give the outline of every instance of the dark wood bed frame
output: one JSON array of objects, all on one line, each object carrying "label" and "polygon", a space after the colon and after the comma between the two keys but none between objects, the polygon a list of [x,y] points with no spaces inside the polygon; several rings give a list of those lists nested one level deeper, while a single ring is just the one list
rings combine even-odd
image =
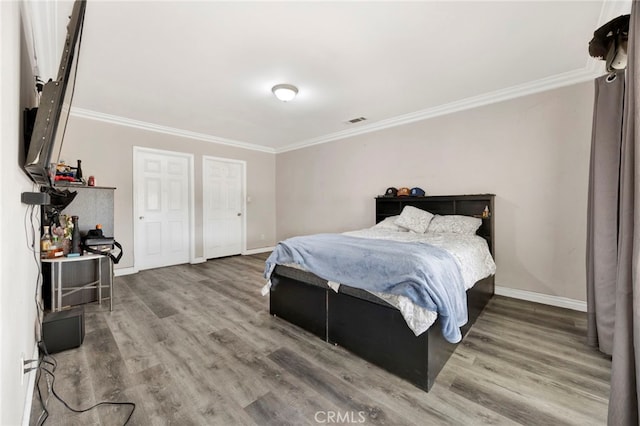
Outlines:
[{"label": "dark wood bed frame", "polygon": [[[270,294],[270,313],[306,330],[328,342],[341,346],[364,359],[406,380],[425,391],[429,391],[433,385],[436,377],[457,346],[444,340],[439,319],[425,332],[418,336],[413,333],[398,310],[383,300],[365,291],[341,284],[338,294],[329,288],[326,281],[310,273],[278,264],[271,278],[273,285]],[[376,224],[387,217],[400,214],[404,206],[410,205],[440,215],[454,214],[481,217],[486,206],[491,214],[483,222],[477,233],[488,241],[490,251],[494,256],[494,194],[489,194],[473,195],[412,197],[376,197]],[[494,294],[494,275],[477,282],[467,291],[468,313],[469,322],[461,329],[464,337]]]}]

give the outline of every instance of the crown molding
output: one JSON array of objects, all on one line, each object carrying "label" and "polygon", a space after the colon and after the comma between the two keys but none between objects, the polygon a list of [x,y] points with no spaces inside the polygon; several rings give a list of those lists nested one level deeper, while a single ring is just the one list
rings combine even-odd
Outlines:
[{"label": "crown molding", "polygon": [[299,142],[276,149],[276,154],[300,149],[337,140],[386,129],[449,114],[537,93],[592,80],[603,73],[598,71],[597,64],[590,66],[588,61],[588,65],[584,68],[533,81],[503,89],[449,103],[403,115],[383,120],[353,129],[346,130]]},{"label": "crown molding", "polygon": [[274,154],[276,149],[255,144],[218,137],[196,132],[164,126],[114,115],[102,113],[91,110],[73,107],[71,109],[71,115],[78,117],[119,125],[165,134],[219,144],[256,151]]},{"label": "crown molding", "polygon": [[131,119],[75,107],[71,108],[71,114],[75,116],[120,125],[182,137],[257,151],[276,154],[292,151],[347,138],[408,124],[508,100],[579,83],[590,81],[603,74],[602,62],[589,57],[585,67],[581,69],[564,73],[457,101],[399,116],[351,129],[330,134],[302,141],[279,148],[273,148],[209,135]]},{"label": "crown molding", "polygon": [[[239,148],[274,154],[282,153],[398,126],[478,107],[592,80],[605,72],[602,61],[588,57],[584,68],[465,99],[364,125],[354,128],[301,141],[279,148],[275,148],[169,127],[75,107],[71,109],[71,114],[75,116],[125,126]],[[29,16],[25,23],[27,27],[32,26],[35,30],[56,24],[57,9],[44,1],[44,5],[33,7],[27,12]],[[632,5],[632,0],[604,0],[602,6],[596,29],[616,16],[629,13]],[[33,37],[35,46],[51,44],[52,38],[45,39],[36,33]],[[44,63],[51,62],[49,58],[39,57],[38,64],[42,70],[50,67]],[[45,51],[55,51],[55,49],[45,49]]]},{"label": "crown molding", "polygon": [[[588,57],[584,68],[564,73],[472,97],[430,108],[361,126],[355,129],[346,130],[306,140],[275,149],[275,153],[282,153],[381,130],[478,107],[558,88],[592,80],[605,72],[603,62],[594,58]],[[617,16],[630,13],[632,0],[605,0],[602,4],[601,10],[596,29]]]}]

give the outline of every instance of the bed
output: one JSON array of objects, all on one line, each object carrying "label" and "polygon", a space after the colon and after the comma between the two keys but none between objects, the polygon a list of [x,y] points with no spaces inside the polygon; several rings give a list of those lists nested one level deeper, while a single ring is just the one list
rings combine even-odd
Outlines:
[{"label": "bed", "polygon": [[[314,274],[291,265],[277,264],[271,273],[269,290],[271,314],[292,323],[330,343],[341,346],[360,357],[406,380],[421,389],[429,391],[433,385],[436,377],[457,346],[443,335],[440,316],[426,331],[419,334],[407,325],[407,321],[398,307],[380,294],[342,284],[338,287]],[[460,215],[481,218],[481,224],[476,234],[484,239],[492,259],[494,255],[494,194],[476,195],[405,197],[376,197],[376,223],[379,224],[388,218],[400,215],[405,207],[409,206],[438,215]],[[466,292],[468,320],[460,329],[462,337],[466,334],[494,294],[494,274],[470,284]]]}]

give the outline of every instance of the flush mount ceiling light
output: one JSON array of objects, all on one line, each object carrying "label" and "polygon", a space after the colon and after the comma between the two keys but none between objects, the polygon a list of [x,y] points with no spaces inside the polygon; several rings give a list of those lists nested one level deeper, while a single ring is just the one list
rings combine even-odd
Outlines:
[{"label": "flush mount ceiling light", "polygon": [[288,84],[277,84],[272,89],[273,94],[280,100],[284,102],[290,101],[290,100],[294,99],[298,92],[298,88],[292,85]]}]

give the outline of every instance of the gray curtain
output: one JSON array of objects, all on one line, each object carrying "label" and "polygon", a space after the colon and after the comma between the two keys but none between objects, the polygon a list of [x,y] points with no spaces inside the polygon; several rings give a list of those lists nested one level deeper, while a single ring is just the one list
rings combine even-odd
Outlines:
[{"label": "gray curtain", "polygon": [[611,355],[613,350],[613,342],[615,311],[615,298],[618,245],[618,204],[620,168],[620,149],[622,141],[622,126],[624,91],[624,70],[612,75],[603,76],[595,80],[595,95],[591,152],[591,158],[588,206],[587,265],[588,343],[593,346],[598,346],[602,352]]},{"label": "gray curtain", "polygon": [[[640,110],[638,105],[640,86],[638,80],[640,20],[637,2],[632,3],[628,48],[628,64],[625,76],[623,109],[620,115],[622,121],[616,138],[616,128],[620,122],[615,112],[620,106],[620,98],[609,90],[613,85],[606,85],[603,79],[596,80],[596,95],[590,176],[587,254],[588,339],[590,344],[597,344],[602,351],[612,355],[612,370],[608,420],[609,425],[637,425],[640,418],[638,399],[640,392],[640,161],[640,150],[636,150],[638,114]],[[619,73],[616,80],[623,79]],[[609,99],[609,105],[605,104],[605,99]]]}]

